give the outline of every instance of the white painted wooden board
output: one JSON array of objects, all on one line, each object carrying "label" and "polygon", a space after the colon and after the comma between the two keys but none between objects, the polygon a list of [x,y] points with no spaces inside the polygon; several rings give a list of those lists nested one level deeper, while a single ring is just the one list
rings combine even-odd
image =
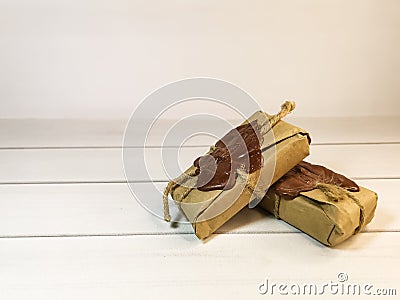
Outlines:
[{"label": "white painted wooden board", "polygon": [[51,119],[47,120],[41,119],[0,119],[0,148],[19,148],[42,147],[88,147],[121,146],[123,134],[127,122],[123,120],[87,120],[81,119],[73,120]]},{"label": "white painted wooden board", "polygon": [[[124,181],[125,177],[123,172],[122,149],[7,149],[0,151],[0,183],[61,182],[103,182]],[[378,177],[393,178],[400,178],[400,144],[375,144],[371,145],[317,145],[311,147],[311,154],[306,160],[327,166],[350,177],[361,178],[374,178]],[[152,179],[157,181],[170,179],[162,168],[162,148],[150,148],[145,150],[148,171]],[[192,164],[194,159],[208,150],[204,147],[190,147],[188,148],[181,148],[179,156],[175,149],[165,149],[172,154],[166,156],[170,162],[172,157],[180,162],[183,170]],[[139,161],[144,159],[142,149],[130,149],[131,166],[135,167]],[[137,169],[130,180],[141,181],[149,179],[144,169]],[[181,172],[177,172],[170,175],[172,177],[178,176]]]},{"label": "white painted wooden board", "polygon": [[[177,234],[186,233],[193,234],[192,226],[184,224],[174,227],[146,211],[133,197],[126,184],[41,184],[25,185],[0,185],[0,237],[45,236],[87,236],[94,235]],[[375,217],[370,224],[366,227],[365,231],[400,231],[399,208],[397,195],[400,179],[391,180],[359,180],[358,183],[378,193],[378,205]],[[272,233],[297,232],[298,230],[260,209],[250,209],[246,208],[233,218],[216,232],[221,233]],[[135,186],[144,190],[149,190],[149,197],[152,201],[161,203],[162,195],[157,193],[151,193],[150,183],[140,183]],[[166,185],[159,183],[160,189]]]},{"label": "white painted wooden board", "polygon": [[[124,123],[118,120],[99,121],[43,120],[0,120],[0,299],[107,299],[158,298],[196,299],[213,298],[246,299],[259,298],[257,287],[266,276],[274,282],[293,283],[320,283],[336,279],[339,272],[347,272],[350,282],[374,284],[377,288],[396,288],[399,294],[400,274],[395,266],[399,265],[400,228],[398,198],[400,157],[399,118],[379,118],[291,119],[296,124],[310,130],[313,140],[309,161],[325,165],[357,180],[359,184],[377,192],[379,196],[376,216],[364,231],[333,249],[324,246],[280,220],[276,220],[259,209],[245,209],[223,226],[205,243],[198,241],[189,224],[173,227],[144,210],[134,199],[124,181],[121,146]],[[149,145],[157,147],[147,149],[149,167],[156,179],[164,181],[156,184],[164,187],[167,177],[160,169],[159,148],[162,135],[160,130],[152,136]],[[189,142],[181,152],[181,163],[184,168],[207,149],[199,144],[211,144],[205,140],[198,139]],[[161,194],[149,192],[150,201],[161,201]],[[151,182],[142,182],[135,185],[146,191]],[[138,173],[134,180],[143,181],[144,175]]]},{"label": "white painted wooden board", "polygon": [[[398,288],[400,277],[397,266],[400,265],[398,250],[400,246],[400,235],[396,233],[363,233],[333,249],[321,245],[316,242],[297,233],[286,234],[264,234],[216,235],[206,243],[202,243],[191,235],[69,238],[32,238],[0,239],[0,294],[2,299],[186,299],[255,299],[259,297],[258,287],[266,278],[270,282],[292,284],[314,283],[318,285],[332,281],[337,284],[338,273],[347,273],[349,283],[372,284],[375,288]],[[326,298],[331,299],[333,295],[325,294]]]},{"label": "white painted wooden board", "polygon": [[[128,120],[74,120],[68,119],[62,120],[24,119],[20,120],[6,119],[0,119],[0,148],[60,147],[122,147],[123,135]],[[300,118],[293,116],[288,116],[285,120],[309,131],[314,144],[339,143],[388,143],[399,142],[400,118],[395,116],[381,117],[377,116],[369,117],[345,118]],[[165,131],[176,121],[168,120],[158,122],[150,133],[147,146],[161,146]],[[201,135],[200,137],[187,141],[187,145],[210,145],[210,138]],[[203,128],[194,122],[191,127],[196,128]],[[230,121],[234,124],[239,124],[241,121]],[[140,125],[137,132],[145,129]],[[138,143],[139,147],[144,146]]]}]

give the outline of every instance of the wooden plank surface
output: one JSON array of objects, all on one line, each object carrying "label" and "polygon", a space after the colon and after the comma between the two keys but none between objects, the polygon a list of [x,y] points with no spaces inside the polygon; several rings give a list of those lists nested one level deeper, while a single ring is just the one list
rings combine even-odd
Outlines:
[{"label": "wooden plank surface", "polygon": [[[115,149],[4,149],[0,150],[0,183],[62,182],[112,182],[125,180],[122,158],[122,149]],[[364,145],[319,145],[311,147],[311,154],[306,160],[327,166],[350,177],[361,178],[400,178],[400,169],[393,166],[400,166],[400,144],[380,144]],[[140,149],[130,149],[130,166],[137,166],[143,159],[145,153],[148,170],[138,168],[129,179],[139,181],[148,180],[147,172],[151,173],[151,178],[156,181],[165,180],[169,178],[162,168],[163,160],[161,148],[148,148],[144,152]],[[181,148],[179,153],[173,149],[166,149],[170,154],[164,155],[164,161],[178,160],[183,169],[191,165],[194,159],[200,155],[204,154],[207,148],[203,147]],[[171,173],[171,177],[179,176],[180,172]]]},{"label": "wooden plank surface", "polygon": [[65,120],[51,119],[47,120],[41,119],[0,119],[0,148],[21,148],[44,147],[95,147],[93,146],[102,147],[121,146],[123,134],[127,122],[123,120],[84,120],[80,119],[74,120]]},{"label": "wooden plank surface", "polygon": [[[3,299],[153,299],[157,298],[180,299],[254,299],[259,297],[258,286],[267,279],[272,283],[301,284],[312,283],[320,285],[332,281],[338,284],[338,273],[346,273],[349,280],[343,283],[372,284],[375,288],[396,288],[400,279],[399,270],[388,266],[398,266],[400,262],[398,251],[400,244],[400,235],[396,233],[362,233],[334,249],[323,246],[313,240],[296,233],[289,234],[217,235],[206,243],[202,243],[191,235],[71,238],[34,238],[0,239],[0,292]],[[329,299],[333,296],[326,292],[325,297]]]},{"label": "wooden plank surface", "polygon": [[[400,122],[399,118],[367,117],[369,118],[291,119],[294,123],[310,130],[313,140],[309,161],[322,164],[357,180],[359,184],[377,192],[379,196],[376,216],[363,232],[333,249],[324,246],[280,220],[276,220],[259,209],[245,209],[224,225],[205,243],[198,241],[188,223],[173,227],[144,210],[131,194],[125,181],[122,163],[122,137],[125,124],[120,120],[0,120],[0,299],[117,299],[150,298],[202,299],[206,298],[245,299],[259,298],[258,286],[266,278],[278,283],[322,283],[337,279],[339,272],[346,272],[351,283],[372,284],[377,288],[396,288],[399,295],[400,272],[392,266],[399,266],[400,227],[397,191],[400,181]],[[146,153],[149,163],[148,167],[161,191],[167,178],[160,166],[160,148],[165,122],[151,135]],[[194,158],[204,152],[210,140],[199,139],[188,142],[179,154],[182,167],[191,164]],[[152,184],[139,172],[132,178],[140,183],[134,185],[148,195],[148,201],[161,201],[161,195],[148,187]],[[139,144],[133,159],[133,165],[140,160],[141,148]],[[303,300],[310,296],[296,296]],[[324,298],[333,298],[328,293]]]},{"label": "wooden plank surface", "polygon": [[[0,237],[31,236],[54,236],[105,235],[166,234],[192,233],[193,231],[190,225],[180,224],[176,227],[149,213],[136,201],[126,184],[53,184],[27,185],[0,185]],[[400,231],[400,220],[396,217],[399,210],[397,196],[400,179],[393,180],[359,180],[359,184],[377,192],[379,197],[376,215],[372,222],[366,227],[366,231]],[[280,220],[275,220],[273,216],[260,209],[250,209],[246,208],[217,231],[221,233],[265,233],[296,232],[296,229]],[[143,192],[149,191],[149,201],[159,202],[161,207],[162,194],[156,193],[151,193],[150,183],[140,183],[135,186]],[[159,189],[163,188],[166,184],[158,183]]]},{"label": "wooden plank surface", "polygon": [[[0,148],[62,147],[122,147],[123,135],[128,120],[88,120],[76,119],[55,120],[31,119],[14,120],[0,119]],[[400,118],[395,116],[382,116],[347,118],[298,118],[294,116],[288,116],[287,121],[309,131],[314,144],[349,143],[388,143],[399,142]],[[149,134],[148,146],[160,146],[167,129],[177,121],[174,120],[160,120]],[[188,141],[187,145],[210,145],[210,137],[202,136]],[[204,124],[198,124],[194,121],[187,126],[195,128],[204,128]],[[231,124],[239,124],[241,120],[231,120]],[[145,130],[144,126],[138,126],[137,131]],[[209,124],[210,128],[220,125]],[[137,146],[143,146],[139,142]]]}]

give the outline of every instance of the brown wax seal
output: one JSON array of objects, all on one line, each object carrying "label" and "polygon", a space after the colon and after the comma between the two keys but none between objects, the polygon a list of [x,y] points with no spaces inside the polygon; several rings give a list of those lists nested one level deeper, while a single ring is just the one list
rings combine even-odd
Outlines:
[{"label": "brown wax seal", "polygon": [[255,120],[253,122],[239,126],[231,130],[215,144],[215,149],[209,154],[197,158],[193,163],[196,168],[196,176],[198,174],[197,189],[201,191],[222,190],[229,190],[235,185],[238,168],[250,174],[251,173],[261,168],[263,164],[261,146],[263,138],[260,132],[261,127]]},{"label": "brown wax seal", "polygon": [[300,192],[306,192],[315,189],[319,183],[322,183],[335,185],[345,189],[351,192],[355,192],[359,191],[359,187],[356,183],[344,176],[322,166],[313,164],[303,161],[294,167],[273,185],[273,187],[278,195],[287,198],[292,199],[298,196]]}]

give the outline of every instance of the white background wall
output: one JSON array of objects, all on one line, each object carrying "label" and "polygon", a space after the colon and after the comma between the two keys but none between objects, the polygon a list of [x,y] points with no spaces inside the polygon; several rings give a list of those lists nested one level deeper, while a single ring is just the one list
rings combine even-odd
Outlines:
[{"label": "white background wall", "polygon": [[275,111],[282,100],[289,98],[298,101],[297,116],[400,115],[400,0],[341,0],[331,1],[315,0],[281,1],[181,0],[157,1],[107,0],[0,0],[0,118],[43,118],[127,118],[138,102],[151,91],[168,82],[194,76],[216,77],[235,83],[253,95],[267,111]]}]

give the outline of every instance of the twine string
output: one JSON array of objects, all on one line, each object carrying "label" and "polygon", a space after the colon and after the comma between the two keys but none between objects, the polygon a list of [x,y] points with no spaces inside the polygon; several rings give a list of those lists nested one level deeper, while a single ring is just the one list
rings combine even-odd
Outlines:
[{"label": "twine string", "polygon": [[[169,181],[165,189],[163,196],[163,200],[164,220],[170,223],[171,219],[169,207],[168,197],[173,191],[176,187],[182,184],[187,180],[188,176],[195,176],[195,168],[190,168],[181,175],[175,179]],[[281,106],[281,110],[277,114],[270,117],[265,123],[261,125],[261,135],[263,135],[284,117],[294,110],[295,106],[295,102],[291,101],[285,101]],[[212,151],[216,148],[211,145],[210,150]],[[268,123],[269,121],[269,126],[264,126]]]},{"label": "twine string", "polygon": [[[327,196],[329,200],[336,202],[342,201],[346,198],[350,198],[360,209],[360,215],[359,226],[355,230],[354,234],[358,233],[362,229],[365,224],[365,207],[361,203],[359,199],[352,193],[341,187],[333,184],[318,183],[316,188],[323,192]],[[274,204],[273,214],[277,219],[281,218],[279,216],[280,197],[276,197]]]}]

